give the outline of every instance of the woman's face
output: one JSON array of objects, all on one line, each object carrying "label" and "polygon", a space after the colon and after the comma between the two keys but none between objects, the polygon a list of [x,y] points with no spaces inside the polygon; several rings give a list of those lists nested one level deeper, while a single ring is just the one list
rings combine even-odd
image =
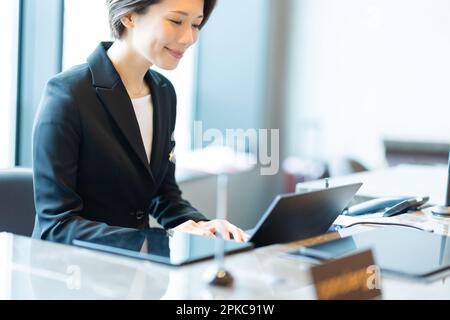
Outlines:
[{"label": "woman's face", "polygon": [[131,14],[131,27],[124,36],[125,40],[130,43],[135,50],[152,64],[164,69],[169,70],[175,69],[182,58],[185,51],[198,40],[199,26],[203,19],[204,0],[163,0],[160,2],[150,6],[145,14]]}]

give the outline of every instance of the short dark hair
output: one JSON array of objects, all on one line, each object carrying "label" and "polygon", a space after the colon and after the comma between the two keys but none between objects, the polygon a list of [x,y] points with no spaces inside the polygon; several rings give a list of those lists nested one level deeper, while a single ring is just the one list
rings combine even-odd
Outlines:
[{"label": "short dark hair", "polygon": [[[125,26],[122,24],[121,19],[131,13],[144,14],[146,13],[149,6],[156,4],[163,0],[106,0],[107,5],[109,13],[109,20],[111,32],[113,37],[117,39],[121,38],[125,32]],[[200,29],[205,25],[209,18],[218,0],[204,0],[204,11],[203,13],[204,17],[202,22],[200,26]]]}]

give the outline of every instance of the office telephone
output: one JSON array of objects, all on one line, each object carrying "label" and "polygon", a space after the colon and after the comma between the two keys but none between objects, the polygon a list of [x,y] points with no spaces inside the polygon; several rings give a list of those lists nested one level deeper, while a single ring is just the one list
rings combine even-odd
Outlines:
[{"label": "office telephone", "polygon": [[418,209],[429,201],[429,197],[419,197],[404,196],[400,197],[390,197],[378,198],[370,200],[351,206],[344,211],[344,215],[355,216],[372,213],[383,212],[383,217],[389,217],[403,213],[404,213],[410,210],[416,210]]}]

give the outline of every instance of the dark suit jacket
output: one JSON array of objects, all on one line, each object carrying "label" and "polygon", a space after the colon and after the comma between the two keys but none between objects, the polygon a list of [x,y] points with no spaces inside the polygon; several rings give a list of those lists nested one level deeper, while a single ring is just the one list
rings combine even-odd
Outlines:
[{"label": "dark suit jacket", "polygon": [[147,159],[138,124],[129,96],[118,74],[105,53],[112,43],[102,43],[88,59],[88,63],[71,69],[56,76],[49,81],[42,98],[33,133],[33,159],[36,217],[33,237],[58,242],[71,243],[73,239],[92,240],[115,234],[132,235],[136,230],[148,228],[149,213],[165,228],[171,228],[190,219],[196,221],[207,220],[186,201],[181,198],[181,193],[174,177],[175,165],[169,161],[169,153],[173,150],[175,143],[171,138],[174,130],[176,114],[176,95],[172,84],[157,72],[150,70],[145,78],[151,89],[154,112],[152,152],[150,166]]}]

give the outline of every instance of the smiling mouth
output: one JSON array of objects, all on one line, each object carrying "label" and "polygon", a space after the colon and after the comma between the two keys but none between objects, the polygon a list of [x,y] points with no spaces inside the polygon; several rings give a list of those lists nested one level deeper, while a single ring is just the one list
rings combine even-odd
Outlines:
[{"label": "smiling mouth", "polygon": [[183,57],[184,53],[184,52],[172,50],[172,49],[165,47],[168,52],[175,58],[177,59],[181,59]]}]

